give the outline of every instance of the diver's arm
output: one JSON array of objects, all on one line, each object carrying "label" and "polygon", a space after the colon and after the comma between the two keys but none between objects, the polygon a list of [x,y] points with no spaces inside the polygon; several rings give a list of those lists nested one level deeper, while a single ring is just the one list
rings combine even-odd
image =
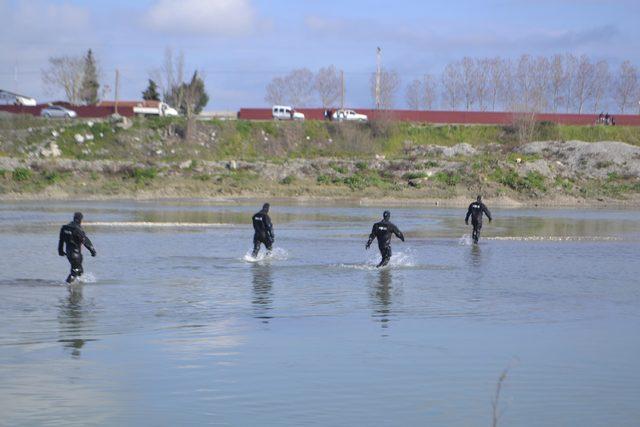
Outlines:
[{"label": "diver's arm", "polygon": [[470,205],[466,214],[465,219],[465,224],[468,224],[468,220],[471,215],[472,211],[471,205]]},{"label": "diver's arm", "polygon": [[63,239],[64,232],[64,228],[61,228],[59,238],[58,248],[58,252],[59,256],[64,256],[66,255],[64,251],[64,237]]},{"label": "diver's arm", "polygon": [[268,234],[271,239],[271,240],[275,240],[275,235],[274,235],[272,223],[270,219],[269,215],[265,214],[264,217],[263,221]]},{"label": "diver's arm", "polygon": [[397,226],[394,225],[393,228],[393,233],[403,242],[405,241],[403,233],[399,230]]},{"label": "diver's arm", "polygon": [[376,237],[375,232],[375,224],[372,228],[372,230],[367,242],[365,246],[366,249],[368,249],[375,238]]},{"label": "diver's arm", "polygon": [[86,235],[83,230],[82,232],[81,230],[82,241],[83,245],[88,249],[93,257],[97,256],[96,255],[96,251],[91,241]]},{"label": "diver's arm", "polygon": [[490,212],[486,206],[487,205],[482,204],[482,209],[485,215],[486,215],[490,222],[492,221],[492,217]]}]

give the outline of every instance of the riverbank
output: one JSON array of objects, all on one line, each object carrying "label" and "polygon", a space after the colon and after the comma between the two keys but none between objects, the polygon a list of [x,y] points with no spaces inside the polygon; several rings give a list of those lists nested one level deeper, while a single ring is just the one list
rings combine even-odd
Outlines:
[{"label": "riverbank", "polygon": [[[385,123],[362,124],[245,122],[241,121],[198,123],[188,130],[180,120],[137,120],[133,122],[64,122],[22,118],[0,123],[0,200],[79,199],[103,200],[112,199],[192,199],[215,200],[255,198],[282,198],[298,202],[349,201],[369,204],[463,206],[480,192],[497,207],[548,206],[640,207],[640,129],[616,127],[579,127],[535,124],[524,141],[519,127],[481,126],[437,126]],[[562,139],[564,135],[583,139]]]}]

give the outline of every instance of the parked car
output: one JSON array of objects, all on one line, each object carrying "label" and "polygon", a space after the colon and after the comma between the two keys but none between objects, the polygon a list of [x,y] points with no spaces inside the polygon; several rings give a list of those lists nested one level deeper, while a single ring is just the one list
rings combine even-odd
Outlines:
[{"label": "parked car", "polygon": [[289,106],[276,106],[278,105],[272,107],[272,117],[276,120],[304,120],[305,118],[304,114],[299,112],[295,111],[295,109]]},{"label": "parked car", "polygon": [[77,117],[77,113],[75,111],[56,105],[51,105],[41,110],[40,114],[42,117],[53,118],[73,118]]},{"label": "parked car", "polygon": [[367,115],[357,113],[353,110],[340,109],[335,111],[332,116],[333,120],[340,121],[353,121],[364,122],[368,121]]}]

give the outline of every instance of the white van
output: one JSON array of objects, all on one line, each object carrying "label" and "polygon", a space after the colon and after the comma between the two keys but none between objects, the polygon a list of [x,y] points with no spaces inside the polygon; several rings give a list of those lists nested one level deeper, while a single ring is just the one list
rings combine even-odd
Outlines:
[{"label": "white van", "polygon": [[178,116],[179,114],[177,110],[171,107],[167,104],[163,102],[155,101],[144,101],[133,107],[133,111],[135,115],[156,116],[166,117],[173,116]]},{"label": "white van", "polygon": [[292,107],[288,106],[279,106],[277,105],[272,107],[272,117],[276,120],[304,120],[305,118],[304,114],[296,111]]}]

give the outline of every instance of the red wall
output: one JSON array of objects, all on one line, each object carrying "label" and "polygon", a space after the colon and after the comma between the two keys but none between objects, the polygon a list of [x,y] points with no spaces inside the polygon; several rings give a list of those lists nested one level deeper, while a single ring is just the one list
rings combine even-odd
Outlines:
[{"label": "red wall", "polygon": [[[100,106],[75,106],[65,103],[56,103],[56,105],[60,105],[76,112],[79,118],[98,118],[107,117],[114,114],[114,107]],[[3,111],[16,114],[28,114],[36,116],[40,115],[41,110],[47,107],[49,104],[41,104],[31,107],[24,106],[4,105],[0,105],[0,111]],[[123,116],[130,117],[134,116],[133,107],[118,107],[118,113]]]},{"label": "red wall", "polygon": [[[449,111],[424,111],[402,110],[381,111],[368,109],[356,109],[358,113],[366,114],[371,120],[379,117],[388,118],[398,121],[433,123],[444,124],[509,124],[514,122],[514,114],[506,112],[471,112]],[[598,117],[597,115],[583,114],[554,114],[536,114],[536,121],[548,121],[562,124],[579,125],[591,125],[595,123]],[[271,110],[267,108],[242,108],[238,113],[238,118],[246,120],[272,120]],[[616,125],[635,126],[640,126],[640,115],[615,115]],[[318,108],[301,108],[296,110],[305,114],[305,118],[311,120],[323,120],[324,109]]]}]

